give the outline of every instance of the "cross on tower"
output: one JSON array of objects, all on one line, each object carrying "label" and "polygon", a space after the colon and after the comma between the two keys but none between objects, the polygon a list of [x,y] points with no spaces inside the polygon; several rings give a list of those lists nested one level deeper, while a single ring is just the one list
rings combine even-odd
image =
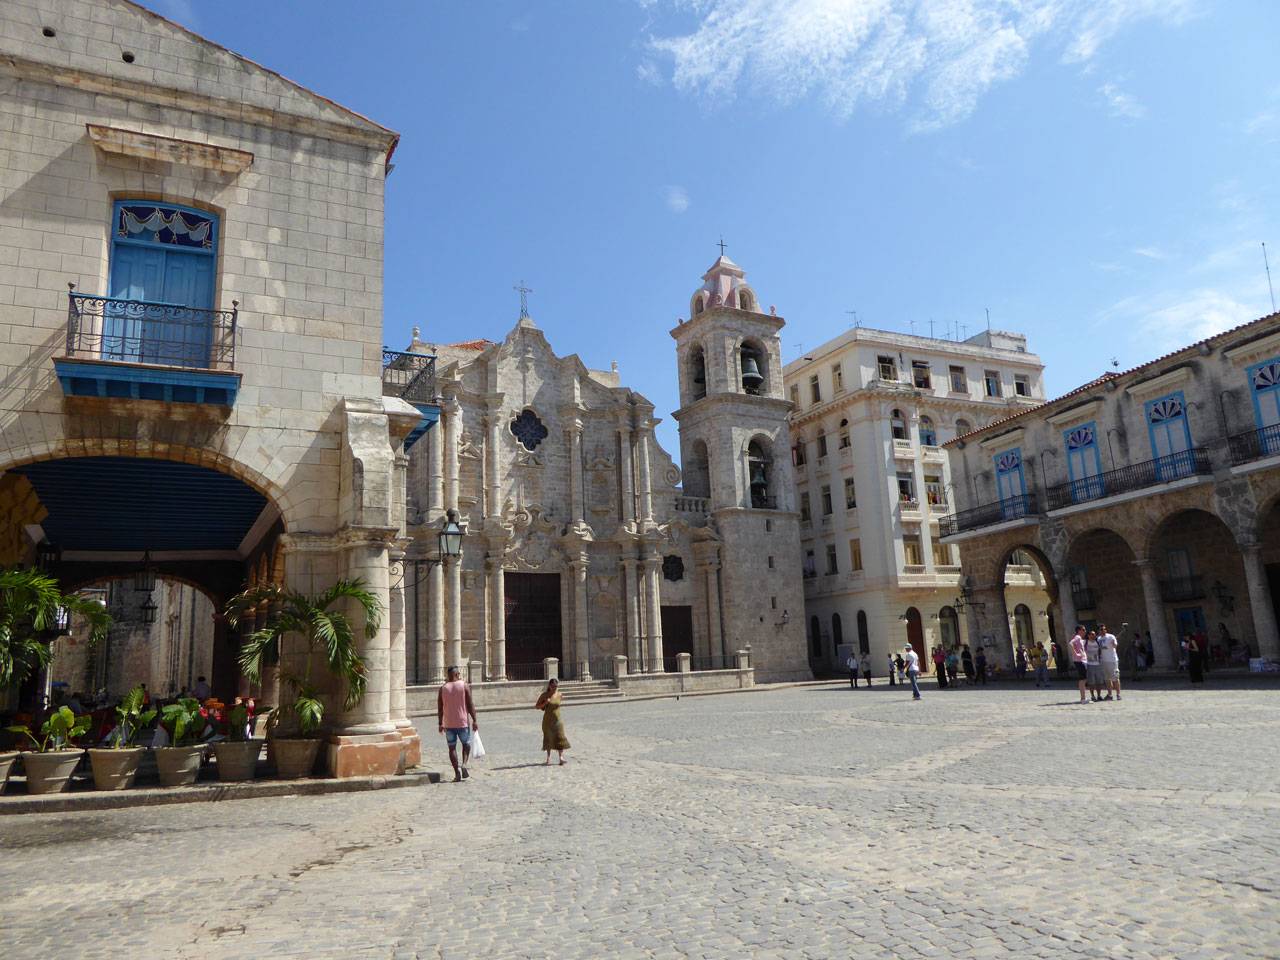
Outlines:
[{"label": "cross on tower", "polygon": [[524,319],[529,318],[527,303],[527,294],[533,292],[531,288],[525,287],[522,279],[518,285],[512,288],[520,293],[520,315],[519,319]]},{"label": "cross on tower", "polygon": [[718,245],[721,251],[721,256],[723,257],[726,245],[723,240],[722,234]]}]

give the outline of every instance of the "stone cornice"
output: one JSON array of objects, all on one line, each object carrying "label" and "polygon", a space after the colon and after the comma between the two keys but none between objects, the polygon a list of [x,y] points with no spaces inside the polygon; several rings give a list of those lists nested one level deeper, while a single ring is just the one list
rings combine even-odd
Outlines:
[{"label": "stone cornice", "polygon": [[105,152],[142,159],[157,160],[229,173],[240,173],[254,161],[254,153],[210,144],[159,136],[132,130],[86,123],[87,132],[97,147]]},{"label": "stone cornice", "polygon": [[1194,369],[1190,364],[1186,364],[1161,375],[1129,386],[1125,388],[1126,394],[1135,399],[1142,399],[1166,393],[1194,378]]},{"label": "stone cornice", "polygon": [[1280,353],[1280,331],[1223,351],[1223,356],[1232,364],[1239,367],[1270,359]]},{"label": "stone cornice", "polygon": [[385,128],[369,129],[247,103],[144,82],[114,77],[82,69],[54,65],[11,54],[0,55],[0,70],[26,79],[95,94],[104,94],[120,98],[266,128],[287,130],[302,136],[317,137],[379,150],[389,157],[399,139],[399,135]]}]

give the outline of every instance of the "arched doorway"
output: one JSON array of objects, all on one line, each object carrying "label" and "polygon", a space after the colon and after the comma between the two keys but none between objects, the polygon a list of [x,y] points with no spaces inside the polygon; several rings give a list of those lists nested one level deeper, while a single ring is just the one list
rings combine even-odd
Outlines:
[{"label": "arched doorway", "polygon": [[1221,519],[1204,509],[1183,510],[1166,518],[1153,530],[1148,542],[1148,557],[1156,571],[1162,612],[1172,647],[1171,655],[1179,649],[1179,639],[1188,633],[1203,637],[1209,651],[1209,664],[1224,664],[1230,659],[1232,648],[1243,642],[1255,654],[1258,648],[1242,557],[1235,539]]},{"label": "arched doorway", "polygon": [[859,647],[859,653],[870,653],[870,648],[868,622],[866,614],[864,610],[859,610],[857,614],[857,627]]},{"label": "arched doorway", "polygon": [[838,650],[843,643],[841,619],[839,613],[832,613],[832,640],[833,652]]},{"label": "arched doorway", "polygon": [[[986,650],[988,658],[995,658],[1002,668],[1013,667],[1016,646],[1025,644],[1030,648],[1038,641],[1048,644],[1052,642],[1049,633],[1047,611],[1060,587],[1055,578],[1050,563],[1038,549],[1030,545],[1022,545],[1011,550],[1005,558],[1000,577],[1003,587],[1004,612],[998,615],[996,626],[997,633],[1003,627],[1004,636],[995,636],[995,648]],[[1025,611],[1025,617],[1019,619],[1019,610]],[[970,638],[971,648],[974,638]]]},{"label": "arched doorway", "polygon": [[922,621],[920,612],[915,606],[908,608],[905,615],[907,640],[918,655],[922,671],[926,662]]},{"label": "arched doorway", "polygon": [[821,622],[818,616],[814,615],[811,618],[810,626],[811,658],[815,660],[820,660],[822,655]]},{"label": "arched doorway", "polygon": [[[55,545],[58,559],[52,571],[66,590],[133,577],[142,568],[149,569],[151,581],[163,585],[150,590],[157,608],[163,606],[165,582],[194,585],[215,612],[252,578],[251,570],[265,569],[264,556],[275,560],[277,541],[285,526],[279,509],[263,492],[231,473],[198,464],[158,458],[110,456],[86,456],[39,460],[8,468],[4,476],[28,483],[45,514],[37,529],[47,543]],[[207,672],[213,696],[229,699],[242,692],[238,662],[239,642],[221,622],[215,624]],[[131,676],[151,675],[165,686],[155,693],[167,696],[169,686],[188,687],[187,670],[180,665],[167,671],[158,663],[144,670],[140,662],[127,669],[120,665],[108,672],[108,694],[120,695],[116,682],[128,683]]]},{"label": "arched doorway", "polygon": [[1013,611],[1014,633],[1013,639],[1016,647],[1026,647],[1030,649],[1034,646],[1035,640],[1031,610],[1026,604],[1018,603]]},{"label": "arched doorway", "polygon": [[944,650],[949,650],[960,643],[959,617],[954,607],[948,605],[941,608],[938,615],[939,623],[940,641]]}]

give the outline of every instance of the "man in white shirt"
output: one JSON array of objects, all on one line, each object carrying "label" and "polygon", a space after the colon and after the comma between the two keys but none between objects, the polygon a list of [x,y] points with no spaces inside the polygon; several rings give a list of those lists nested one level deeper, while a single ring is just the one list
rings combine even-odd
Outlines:
[{"label": "man in white shirt", "polygon": [[1107,693],[1103,700],[1111,700],[1113,691],[1116,702],[1121,700],[1121,688],[1118,653],[1118,642],[1116,637],[1108,632],[1105,624],[1099,623],[1098,628],[1099,668]]},{"label": "man in white shirt", "polygon": [[846,667],[849,671],[850,675],[850,683],[851,689],[856,689],[859,669],[859,662],[856,654],[851,651],[846,661]]},{"label": "man in white shirt", "polygon": [[918,685],[919,665],[919,657],[909,643],[904,648],[903,653],[905,661],[905,672],[911,683],[914,700],[920,700],[921,696]]},{"label": "man in white shirt", "polygon": [[871,661],[869,653],[863,653],[861,659],[861,665],[864,678],[868,687],[871,687],[871,680],[872,672]]}]

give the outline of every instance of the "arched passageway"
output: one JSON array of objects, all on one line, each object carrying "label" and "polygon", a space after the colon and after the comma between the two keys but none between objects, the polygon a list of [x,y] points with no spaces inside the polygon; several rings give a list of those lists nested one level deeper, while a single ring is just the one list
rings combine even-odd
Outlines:
[{"label": "arched passageway", "polygon": [[1010,550],[1003,562],[997,582],[1002,584],[1001,598],[1003,608],[987,619],[996,633],[991,643],[983,639],[988,658],[1006,669],[1013,667],[1016,646],[1025,645],[1029,648],[1037,642],[1052,643],[1049,626],[1049,610],[1060,588],[1047,559],[1035,546],[1021,545]]},{"label": "arched passageway", "polygon": [[[1063,586],[1068,588],[1076,622],[1092,630],[1102,623],[1125,644],[1151,628],[1147,620],[1141,575],[1133,549],[1119,534],[1107,529],[1097,528],[1079,534],[1072,540],[1068,551],[1069,582]],[[1068,638],[1074,631],[1075,624],[1067,624]]]}]

